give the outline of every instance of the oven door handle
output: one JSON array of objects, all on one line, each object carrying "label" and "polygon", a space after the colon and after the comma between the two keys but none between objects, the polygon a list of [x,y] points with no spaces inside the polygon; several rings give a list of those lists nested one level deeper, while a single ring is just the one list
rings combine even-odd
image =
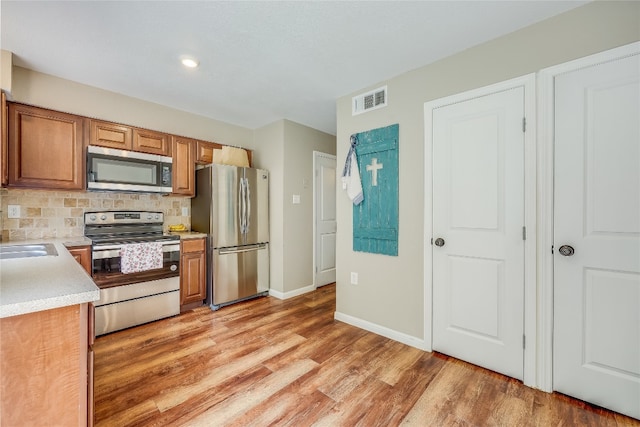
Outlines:
[{"label": "oven door handle", "polygon": [[[117,245],[112,245],[110,246],[106,246],[94,249],[92,255],[92,259],[104,259],[118,257],[120,256],[120,252],[121,246]],[[180,252],[180,245],[178,242],[177,244],[163,245],[162,252]]]}]

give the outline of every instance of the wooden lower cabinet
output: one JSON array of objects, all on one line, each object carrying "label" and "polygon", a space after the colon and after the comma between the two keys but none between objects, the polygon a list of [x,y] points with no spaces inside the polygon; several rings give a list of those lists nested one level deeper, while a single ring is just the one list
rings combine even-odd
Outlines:
[{"label": "wooden lower cabinet", "polygon": [[91,246],[86,246],[72,247],[67,249],[70,253],[90,276],[92,272],[92,267],[91,262],[92,264]]},{"label": "wooden lower cabinet", "polygon": [[202,305],[203,301],[206,297],[206,238],[198,238],[196,239],[186,239],[181,241],[180,289],[181,295],[181,308],[190,308],[194,305]]},{"label": "wooden lower cabinet", "polygon": [[78,426],[93,425],[93,401],[92,390],[93,378],[91,325],[93,316],[88,313],[93,309],[92,304],[85,303],[60,308],[19,315],[0,319],[0,329],[2,333],[0,340],[0,412],[2,425],[51,425]]}]

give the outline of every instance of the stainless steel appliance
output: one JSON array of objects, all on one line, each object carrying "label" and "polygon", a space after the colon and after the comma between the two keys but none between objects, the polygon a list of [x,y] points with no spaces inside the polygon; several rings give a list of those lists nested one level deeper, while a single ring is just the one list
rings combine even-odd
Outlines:
[{"label": "stainless steel appliance", "polygon": [[164,156],[96,146],[87,146],[87,189],[92,190],[109,190],[133,192],[149,192],[172,193],[172,158]]},{"label": "stainless steel appliance", "polygon": [[238,301],[267,294],[269,287],[269,231],[268,208],[268,172],[265,170],[213,164],[196,171],[196,196],[192,201],[192,215],[191,222],[193,230],[208,234],[209,253],[207,275],[207,302],[213,310]]},{"label": "stainless steel appliance", "polygon": [[[164,216],[162,212],[131,211],[109,211],[107,212],[89,212],[84,215],[85,226],[84,233],[86,237],[92,240],[92,278],[100,289],[100,300],[95,303],[95,322],[96,336],[167,317],[179,314],[180,310],[180,251],[179,236],[163,235],[163,226]],[[152,243],[162,245],[161,267],[135,272],[124,272],[121,253],[125,244]]]}]

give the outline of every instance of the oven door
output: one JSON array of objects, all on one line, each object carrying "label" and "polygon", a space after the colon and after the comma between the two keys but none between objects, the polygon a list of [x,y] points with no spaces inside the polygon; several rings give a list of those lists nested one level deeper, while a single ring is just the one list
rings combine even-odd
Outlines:
[{"label": "oven door", "polygon": [[121,245],[94,245],[92,252],[92,276],[95,283],[101,288],[105,288],[166,278],[179,276],[180,266],[180,245],[178,240],[162,242],[163,262],[161,268],[133,273],[122,274],[121,269],[121,258],[120,253]]}]

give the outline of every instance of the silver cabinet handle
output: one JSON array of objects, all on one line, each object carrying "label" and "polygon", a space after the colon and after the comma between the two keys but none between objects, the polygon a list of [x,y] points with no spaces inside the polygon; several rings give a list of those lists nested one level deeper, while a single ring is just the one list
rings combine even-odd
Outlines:
[{"label": "silver cabinet handle", "polygon": [[561,255],[566,256],[573,256],[575,252],[574,248],[572,246],[568,245],[562,245],[558,250]]},{"label": "silver cabinet handle", "polygon": [[445,240],[441,238],[437,238],[434,242],[435,245],[439,247],[441,247],[445,245]]}]

